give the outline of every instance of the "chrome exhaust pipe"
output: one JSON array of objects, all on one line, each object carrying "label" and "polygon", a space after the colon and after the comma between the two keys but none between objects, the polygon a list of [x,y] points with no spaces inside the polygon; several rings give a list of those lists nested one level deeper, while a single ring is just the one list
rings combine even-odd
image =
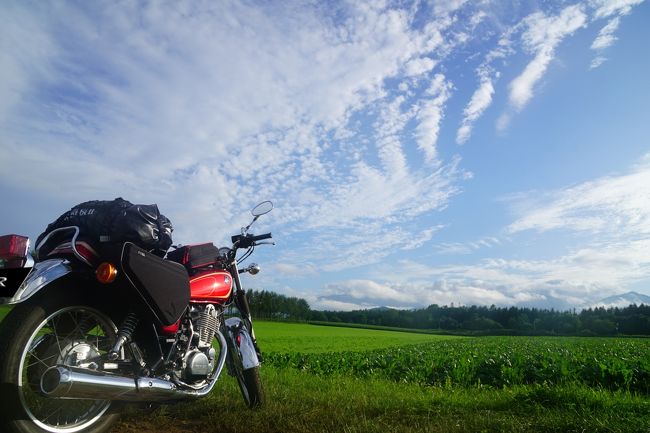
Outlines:
[{"label": "chrome exhaust pipe", "polygon": [[56,366],[48,369],[41,378],[41,391],[46,397],[72,399],[89,399],[131,401],[161,401],[182,398],[183,394],[174,383],[154,378],[133,378],[95,373],[82,372],[61,366]]},{"label": "chrome exhaust pipe", "polygon": [[40,384],[42,394],[50,398],[109,400],[136,402],[158,402],[202,397],[210,392],[216,383],[224,366],[227,352],[226,341],[221,333],[217,331],[216,336],[220,339],[221,349],[216,371],[215,371],[209,384],[199,390],[182,388],[170,381],[147,377],[132,378],[107,374],[100,372],[89,372],[85,369],[76,369],[63,366],[52,366],[42,375]]}]

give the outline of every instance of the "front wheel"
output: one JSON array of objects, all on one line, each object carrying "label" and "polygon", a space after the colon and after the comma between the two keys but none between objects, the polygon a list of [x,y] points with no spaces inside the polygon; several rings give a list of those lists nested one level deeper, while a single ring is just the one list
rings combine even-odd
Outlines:
[{"label": "front wheel", "polygon": [[[249,408],[260,408],[264,403],[264,394],[260,376],[260,369],[259,362],[251,363],[251,358],[256,356],[255,348],[249,336],[250,334],[242,321],[237,318],[231,318],[226,320],[228,351],[228,367],[230,374],[236,378],[243,397],[245,402]],[[248,362],[244,362],[244,355],[245,355]],[[249,368],[244,367],[247,363]]]},{"label": "front wheel", "polygon": [[101,356],[111,349],[116,339],[116,327],[107,315],[68,294],[52,293],[51,296],[41,296],[38,301],[28,301],[15,307],[0,325],[0,402],[2,406],[0,413],[0,430],[4,432],[23,433],[99,433],[106,432],[120,416],[111,409],[111,402],[107,400],[58,399],[45,397],[41,391],[41,379],[48,368],[59,365],[81,368],[92,368],[92,359]]},{"label": "front wheel", "polygon": [[264,403],[264,396],[259,372],[260,368],[259,366],[249,369],[237,371],[236,376],[242,395],[249,408],[260,408]]}]

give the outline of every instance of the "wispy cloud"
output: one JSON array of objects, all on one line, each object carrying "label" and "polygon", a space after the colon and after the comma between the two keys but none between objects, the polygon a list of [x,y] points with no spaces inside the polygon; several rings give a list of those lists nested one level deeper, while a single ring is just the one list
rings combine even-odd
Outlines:
[{"label": "wispy cloud", "polygon": [[633,7],[643,2],[645,0],[614,0],[610,1],[600,0],[591,0],[590,5],[594,10],[594,19],[606,18],[613,16],[601,29],[592,44],[590,48],[596,52],[596,56],[592,61],[590,65],[590,69],[595,69],[602,65],[607,59],[604,55],[605,50],[614,44],[617,39],[615,34],[620,24],[621,17],[630,13]]},{"label": "wispy cloud", "polygon": [[609,17],[616,14],[619,15],[624,15],[629,13],[634,6],[641,4],[645,0],[589,0],[589,6],[594,9],[594,18],[596,19]]},{"label": "wispy cloud", "polygon": [[527,197],[521,197],[515,204],[515,210],[522,214],[509,228],[510,232],[514,233],[526,230],[534,230],[542,232],[550,230],[567,230],[596,233],[607,233],[618,236],[641,235],[650,235],[650,188],[650,164],[647,157],[628,174],[608,176],[563,189],[542,194],[536,192]]},{"label": "wispy cloud", "polygon": [[492,102],[492,97],[494,93],[494,88],[492,78],[488,76],[483,76],[478,89],[474,93],[469,103],[466,107],[463,113],[464,116],[460,127],[457,132],[457,136],[456,140],[458,144],[463,144],[470,138],[473,123],[479,118]]},{"label": "wispy cloud", "polygon": [[620,22],[620,17],[615,17],[608,22],[600,31],[597,37],[593,42],[591,46],[591,50],[602,50],[612,45],[617,39],[614,35],[615,31],[618,29]]},{"label": "wispy cloud", "polygon": [[427,92],[428,97],[421,104],[420,110],[417,115],[419,122],[416,132],[416,138],[418,143],[418,147],[423,151],[427,162],[433,162],[437,157],[436,145],[442,121],[444,117],[444,112],[445,104],[451,95],[453,84],[447,80],[443,74],[436,74],[433,79]]},{"label": "wispy cloud", "polygon": [[537,12],[527,17],[524,21],[526,29],[522,36],[524,47],[530,52],[534,54],[534,58],[526,67],[523,72],[510,83],[510,89],[509,100],[515,109],[520,110],[529,102],[533,95],[534,87],[543,76],[554,57],[556,48],[562,41],[566,37],[585,25],[587,21],[587,16],[582,5],[573,5],[565,8],[557,16],[548,16],[541,12]]},{"label": "wispy cloud", "polygon": [[503,243],[501,239],[494,237],[484,237],[475,241],[465,242],[455,242],[447,243],[449,242],[438,243],[435,245],[435,249],[438,254],[453,255],[458,255],[469,254],[485,248],[491,248],[499,245]]}]

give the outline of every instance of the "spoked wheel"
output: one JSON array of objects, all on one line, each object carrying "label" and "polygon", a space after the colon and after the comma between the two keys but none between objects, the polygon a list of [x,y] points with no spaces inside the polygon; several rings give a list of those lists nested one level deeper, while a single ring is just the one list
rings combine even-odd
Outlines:
[{"label": "spoked wheel", "polygon": [[3,350],[0,354],[0,399],[3,405],[1,430],[25,433],[71,433],[75,432],[96,433],[106,431],[117,419],[117,414],[112,413],[110,400],[57,399],[44,396],[41,390],[42,377],[48,369],[57,365],[97,370],[99,357],[111,350],[116,338],[116,327],[110,318],[96,309],[81,305],[77,306],[63,305],[65,301],[45,298],[38,304],[23,304],[16,306],[3,322],[0,331],[0,346]]}]

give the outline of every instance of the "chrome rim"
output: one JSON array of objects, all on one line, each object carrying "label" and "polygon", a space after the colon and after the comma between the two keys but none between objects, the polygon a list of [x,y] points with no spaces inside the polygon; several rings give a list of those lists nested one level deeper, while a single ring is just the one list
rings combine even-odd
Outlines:
[{"label": "chrome rim", "polygon": [[40,379],[46,370],[55,365],[62,365],[81,368],[97,368],[92,359],[109,352],[116,338],[116,327],[108,317],[96,310],[86,307],[74,306],[60,309],[52,314],[37,326],[26,344],[21,357],[18,380],[20,402],[28,417],[41,428],[47,431],[57,433],[70,433],[82,430],[97,422],[108,409],[112,402],[105,400],[58,399],[45,397],[40,393]]}]

